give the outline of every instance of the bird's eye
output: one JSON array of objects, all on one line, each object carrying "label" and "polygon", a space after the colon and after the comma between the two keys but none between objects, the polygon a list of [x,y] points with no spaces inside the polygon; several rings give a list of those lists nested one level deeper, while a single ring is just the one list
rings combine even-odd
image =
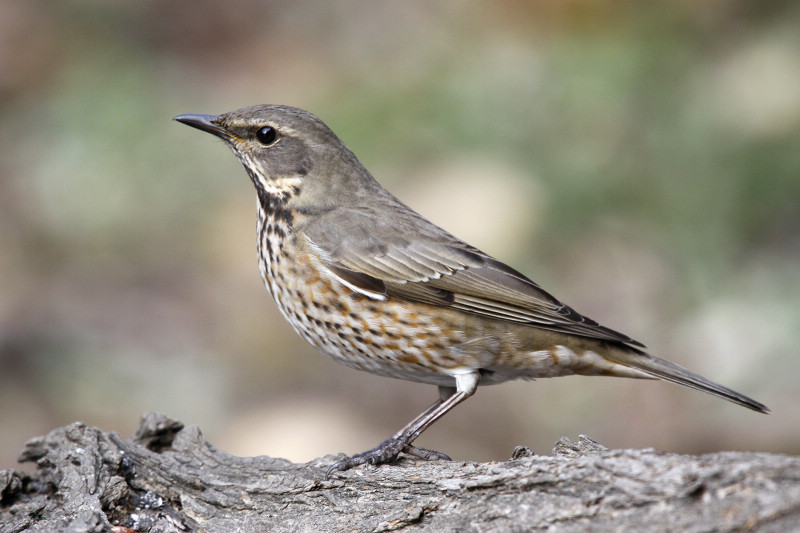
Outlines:
[{"label": "bird's eye", "polygon": [[256,137],[259,142],[267,146],[275,143],[278,138],[278,134],[276,130],[269,126],[265,126],[256,131]]}]

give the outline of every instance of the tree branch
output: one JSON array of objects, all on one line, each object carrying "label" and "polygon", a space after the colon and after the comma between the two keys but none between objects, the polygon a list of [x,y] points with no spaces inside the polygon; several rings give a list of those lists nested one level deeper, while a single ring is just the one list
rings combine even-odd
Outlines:
[{"label": "tree branch", "polygon": [[325,479],[325,469],[343,455],[329,455],[302,465],[268,457],[237,458],[209,445],[198,429],[150,412],[129,441],[77,422],[28,442],[20,460],[37,463],[31,474],[8,470],[0,472],[0,532],[107,532],[117,525],[140,532],[323,531],[510,531],[554,528],[569,531],[739,531],[743,530],[782,531],[800,530],[800,458],[764,453],[725,452],[698,456],[684,456],[647,450],[608,450],[584,436],[574,443],[562,437],[551,456],[536,456],[520,446],[509,461],[489,463],[400,461],[392,466],[360,467]]}]

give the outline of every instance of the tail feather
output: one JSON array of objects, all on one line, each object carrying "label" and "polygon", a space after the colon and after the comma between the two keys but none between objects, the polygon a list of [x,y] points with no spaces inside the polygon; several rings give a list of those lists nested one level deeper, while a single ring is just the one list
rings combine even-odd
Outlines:
[{"label": "tail feather", "polygon": [[640,370],[652,376],[717,396],[739,405],[761,413],[769,413],[769,408],[755,400],[673,363],[645,353],[619,350],[607,357],[617,363]]}]

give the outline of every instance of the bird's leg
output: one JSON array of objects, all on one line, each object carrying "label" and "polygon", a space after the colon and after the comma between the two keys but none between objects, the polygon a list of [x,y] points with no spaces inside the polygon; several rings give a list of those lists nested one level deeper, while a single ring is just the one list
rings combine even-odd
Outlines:
[{"label": "bird's leg", "polygon": [[401,452],[426,460],[437,459],[450,460],[448,456],[440,452],[415,447],[410,444],[424,431],[437,420],[457,405],[472,395],[477,388],[480,375],[477,371],[456,376],[456,387],[439,387],[440,398],[424,411],[391,437],[373,449],[341,460],[330,466],[325,474],[327,478],[334,471],[343,471],[362,464],[384,464],[394,461]]},{"label": "bird's leg", "polygon": [[[445,399],[439,399],[399,431],[373,449],[352,456],[337,462],[330,467],[326,473],[327,478],[333,471],[344,470],[363,464],[384,464],[392,461],[402,452],[424,459],[438,459],[451,460],[448,456],[439,452],[415,447],[410,444],[411,440],[409,436],[414,427],[436,410],[444,403]],[[456,390],[451,388],[448,398],[456,394]]]},{"label": "bird's leg", "polygon": [[[430,413],[440,406],[444,402],[457,393],[456,387],[438,386],[439,398],[436,402],[416,417],[393,436],[390,440],[399,438],[422,420],[430,415]],[[452,460],[449,456],[441,452],[418,447],[411,445],[410,442],[404,446],[402,452],[415,457],[425,460],[435,460],[439,459],[446,460]]]}]

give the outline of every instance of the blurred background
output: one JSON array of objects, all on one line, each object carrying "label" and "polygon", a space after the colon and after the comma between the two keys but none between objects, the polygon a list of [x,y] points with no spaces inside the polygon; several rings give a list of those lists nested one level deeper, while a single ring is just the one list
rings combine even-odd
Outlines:
[{"label": "blurred background", "polygon": [[427,431],[418,443],[464,460],[506,460],[516,444],[546,455],[560,436],[589,435],[608,447],[649,447],[688,454],[731,449],[800,453],[800,353],[800,3],[788,1],[637,2],[575,0],[478,2],[354,1],[327,3],[293,0],[229,4],[194,0],[132,2],[7,0],[0,7],[0,468],[12,468],[26,440],[77,420],[128,436],[150,409],[199,426],[213,445],[236,454],[280,456],[302,462],[326,453],[364,451],[389,436],[436,398],[435,387],[372,376],[337,365],[304,343],[282,319],[259,279],[255,248],[255,195],[245,173],[221,142],[170,120],[179,113],[220,113],[255,103],[284,103],[309,109],[328,123],[384,185],[413,207],[453,233],[515,267],[581,312],[646,343],[651,350],[768,404],[774,414],[759,415],[715,398],[662,382],[576,377],[486,387]]}]

